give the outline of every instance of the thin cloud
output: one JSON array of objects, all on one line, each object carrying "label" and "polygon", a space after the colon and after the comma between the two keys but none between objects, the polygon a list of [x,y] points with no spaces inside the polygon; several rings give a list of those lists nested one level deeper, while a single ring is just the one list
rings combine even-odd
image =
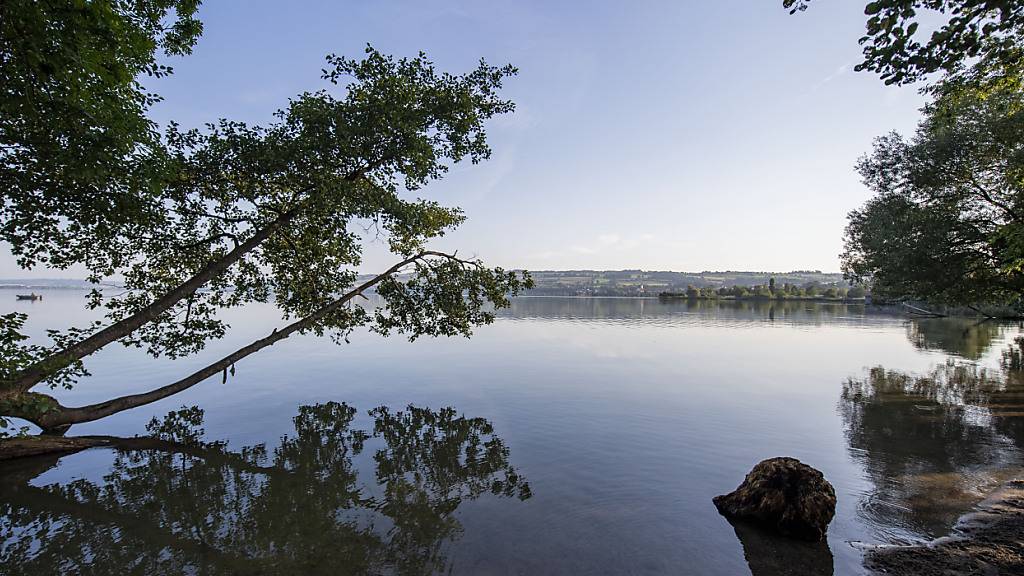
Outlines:
[{"label": "thin cloud", "polygon": [[808,93],[814,93],[826,85],[846,74],[851,70],[851,66],[848,62],[838,67],[831,73],[818,82],[811,86]]}]

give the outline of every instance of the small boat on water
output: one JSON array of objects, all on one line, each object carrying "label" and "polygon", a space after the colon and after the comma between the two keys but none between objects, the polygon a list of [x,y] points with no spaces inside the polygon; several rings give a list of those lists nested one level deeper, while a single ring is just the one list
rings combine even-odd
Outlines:
[{"label": "small boat on water", "polygon": [[38,295],[33,292],[33,293],[27,295],[23,294],[17,294],[16,296],[17,300],[29,300],[31,301],[42,300],[43,296],[42,295]]}]

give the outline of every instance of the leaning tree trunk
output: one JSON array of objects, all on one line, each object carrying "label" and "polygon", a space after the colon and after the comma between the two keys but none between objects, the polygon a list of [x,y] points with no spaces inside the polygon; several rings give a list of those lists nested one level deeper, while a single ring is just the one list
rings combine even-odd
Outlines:
[{"label": "leaning tree trunk", "polygon": [[124,396],[96,404],[78,407],[65,407],[52,397],[41,393],[10,391],[0,395],[0,416],[17,417],[28,421],[42,429],[44,435],[63,436],[73,424],[94,421],[133,408],[152,403],[185,390],[219,373],[226,371],[238,361],[295,333],[313,327],[316,323],[368,289],[412,263],[430,256],[455,258],[448,254],[430,251],[424,251],[395,264],[384,272],[365,282],[304,318],[288,325],[238,350],[175,382],[143,393]]}]

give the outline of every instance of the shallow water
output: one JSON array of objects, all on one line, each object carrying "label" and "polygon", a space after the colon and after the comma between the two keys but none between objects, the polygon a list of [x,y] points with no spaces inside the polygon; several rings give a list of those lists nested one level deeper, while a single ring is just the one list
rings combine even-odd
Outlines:
[{"label": "shallow water", "polygon": [[[0,573],[247,573],[662,574],[854,574],[861,571],[861,548],[870,544],[920,541],[942,534],[993,485],[1018,472],[1022,464],[1024,398],[1017,357],[1003,355],[1020,331],[1017,325],[959,319],[913,320],[846,305],[688,302],[600,298],[521,298],[472,339],[404,341],[357,333],[341,348],[326,339],[292,338],[242,362],[224,385],[218,377],[162,402],[74,428],[70,434],[143,435],[151,418],[193,403],[204,408],[203,443],[183,442],[186,426],[163,430],[167,445],[91,450],[70,456],[5,464],[0,472]],[[839,503],[826,546],[806,546],[775,539],[751,527],[729,525],[712,506],[711,497],[734,489],[755,462],[778,455],[794,456],[820,469],[836,488]],[[89,360],[92,378],[72,391],[56,393],[66,405],[87,403],[164,384],[280,324],[272,308],[255,306],[231,312],[232,333],[195,359],[153,361],[139,351],[112,347]],[[53,290],[40,302],[14,302],[13,293],[0,292],[0,312],[27,311],[32,331],[89,318],[79,307],[83,292]]]}]

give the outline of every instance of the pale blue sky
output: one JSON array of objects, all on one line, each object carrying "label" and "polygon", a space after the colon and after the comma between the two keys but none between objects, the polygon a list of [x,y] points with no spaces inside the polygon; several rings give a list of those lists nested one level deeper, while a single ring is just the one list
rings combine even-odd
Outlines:
[{"label": "pale blue sky", "polygon": [[[863,33],[863,1],[839,0],[816,2],[809,11],[791,17],[778,0],[586,2],[382,1],[209,2],[200,9],[206,30],[192,57],[174,60],[175,75],[151,85],[167,99],[155,108],[153,117],[193,126],[222,117],[262,124],[294,94],[324,86],[319,77],[326,52],[359,56],[367,41],[384,52],[401,56],[424,50],[442,70],[467,71],[483,56],[492,64],[514,63],[521,73],[507,83],[506,94],[518,104],[517,113],[489,124],[493,159],[477,166],[467,164],[421,192],[425,196],[464,208],[470,220],[435,246],[483,257],[490,264],[516,268],[838,270],[845,215],[869,196],[852,167],[874,137],[890,130],[910,131],[922,100],[915,88],[885,87],[873,74],[852,72],[861,55],[857,40]],[[391,261],[378,249],[370,249],[364,270],[378,270]],[[0,276],[24,276],[4,253]],[[68,276],[40,270],[34,276]]]}]

